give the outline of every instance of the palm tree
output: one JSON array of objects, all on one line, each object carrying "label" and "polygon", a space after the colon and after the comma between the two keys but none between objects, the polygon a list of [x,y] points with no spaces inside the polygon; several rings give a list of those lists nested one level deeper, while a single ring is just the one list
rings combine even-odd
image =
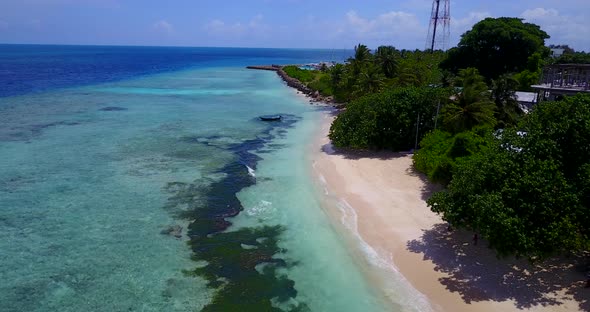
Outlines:
[{"label": "palm tree", "polygon": [[357,77],[356,82],[354,86],[354,96],[359,97],[367,94],[380,92],[384,85],[385,77],[375,65],[371,64],[367,64],[366,66],[361,69],[361,71]]},{"label": "palm tree", "polygon": [[519,84],[519,82],[510,75],[504,74],[492,82],[492,98],[496,105],[496,118],[498,121],[498,127],[503,128],[506,126],[515,125],[517,122],[518,116],[521,111],[518,104],[515,91]]},{"label": "palm tree", "polygon": [[372,55],[370,50],[367,46],[362,44],[358,44],[355,48],[355,54],[353,60],[357,62],[367,62],[371,59]]},{"label": "palm tree", "polygon": [[460,71],[459,75],[456,81],[456,86],[460,91],[454,95],[450,104],[446,105],[443,112],[445,125],[451,130],[456,133],[469,130],[478,125],[488,125],[493,126],[496,122],[494,115],[496,104],[490,99],[490,94],[483,78],[475,68],[468,68]]},{"label": "palm tree", "polygon": [[420,81],[413,70],[407,66],[401,66],[401,68],[398,73],[398,75],[396,81],[396,85],[403,87],[416,86],[420,85]]},{"label": "palm tree", "polygon": [[372,55],[370,51],[370,49],[368,49],[366,45],[358,44],[355,48],[355,52],[354,57],[348,59],[348,61],[351,65],[354,73],[355,75],[360,73],[361,69],[368,63],[370,62],[373,56]]},{"label": "palm tree", "polygon": [[375,60],[376,64],[380,67],[384,75],[388,78],[392,78],[395,76],[397,68],[397,51],[394,47],[390,46],[379,46],[375,53]]},{"label": "palm tree", "polygon": [[331,68],[330,73],[330,77],[332,85],[335,87],[339,86],[342,82],[344,78],[345,71],[344,70],[344,65],[340,64],[336,64]]}]

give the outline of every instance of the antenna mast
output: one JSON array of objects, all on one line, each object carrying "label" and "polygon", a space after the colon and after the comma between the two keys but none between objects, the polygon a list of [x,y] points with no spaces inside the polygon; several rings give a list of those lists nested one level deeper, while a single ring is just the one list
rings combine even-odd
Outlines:
[{"label": "antenna mast", "polygon": [[449,44],[450,34],[450,24],[451,20],[450,11],[450,0],[433,0],[432,10],[430,23],[426,45],[426,49],[432,52],[436,50],[446,50]]}]

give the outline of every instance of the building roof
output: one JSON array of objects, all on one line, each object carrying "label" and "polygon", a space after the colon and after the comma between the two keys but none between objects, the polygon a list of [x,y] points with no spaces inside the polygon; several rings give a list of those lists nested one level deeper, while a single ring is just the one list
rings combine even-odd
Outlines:
[{"label": "building roof", "polygon": [[531,85],[531,88],[539,90],[548,90],[561,91],[573,93],[580,92],[590,92],[590,89],[588,89],[583,86],[577,86],[571,87],[573,86],[566,86],[562,87],[556,85],[552,87],[550,84],[539,84],[535,85]]},{"label": "building roof", "polygon": [[533,92],[527,92],[517,91],[516,93],[515,91],[516,98],[518,102],[535,103],[537,102],[537,93]]},{"label": "building roof", "polygon": [[579,68],[590,69],[590,64],[574,64],[570,63],[568,64],[555,64],[549,65],[546,67],[553,68]]}]

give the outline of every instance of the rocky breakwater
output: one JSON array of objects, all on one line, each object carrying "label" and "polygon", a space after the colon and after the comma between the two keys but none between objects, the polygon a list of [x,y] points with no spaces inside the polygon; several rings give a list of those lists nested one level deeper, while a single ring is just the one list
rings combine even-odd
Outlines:
[{"label": "rocky breakwater", "polygon": [[264,70],[268,70],[275,71],[283,80],[288,86],[294,88],[299,91],[308,96],[314,101],[328,103],[333,103],[333,97],[328,97],[322,96],[317,90],[313,90],[297,79],[289,76],[283,69],[284,66],[274,65],[268,66],[247,66],[248,69]]}]

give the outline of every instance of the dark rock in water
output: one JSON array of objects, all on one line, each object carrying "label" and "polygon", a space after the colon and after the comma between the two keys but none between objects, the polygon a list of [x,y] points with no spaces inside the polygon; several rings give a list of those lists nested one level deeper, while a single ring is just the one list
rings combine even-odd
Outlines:
[{"label": "dark rock in water", "polygon": [[80,122],[79,122],[60,121],[56,122],[41,124],[37,124],[30,126],[30,130],[32,135],[35,136],[41,135],[41,134],[45,129],[53,127],[62,126],[71,126],[80,125]]},{"label": "dark rock in water", "polygon": [[122,107],[111,106],[107,106],[109,107],[105,107],[98,110],[103,111],[125,111],[129,109]]},{"label": "dark rock in water", "polygon": [[161,231],[160,233],[164,235],[168,235],[173,236],[177,238],[181,238],[182,236],[182,230],[183,230],[182,226],[178,225],[170,225]]}]

